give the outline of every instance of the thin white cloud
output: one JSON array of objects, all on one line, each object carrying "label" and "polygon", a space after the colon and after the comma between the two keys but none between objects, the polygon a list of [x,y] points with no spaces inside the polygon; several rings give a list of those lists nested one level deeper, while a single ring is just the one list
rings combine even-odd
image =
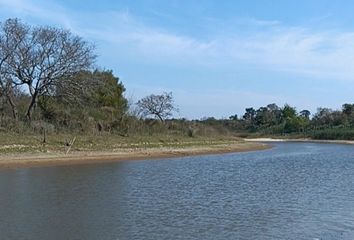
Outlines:
[{"label": "thin white cloud", "polygon": [[19,17],[17,18],[25,19],[36,20],[42,24],[56,24],[76,32],[74,25],[74,19],[70,16],[69,11],[60,5],[50,0],[46,1],[39,1],[17,0],[0,0],[0,14],[8,18]]},{"label": "thin white cloud", "polygon": [[[277,21],[268,21],[250,18],[246,19],[235,19],[226,22],[225,29],[216,32],[210,31],[209,37],[201,37],[196,34],[180,34],[174,30],[148,24],[127,10],[117,11],[89,12],[67,9],[52,1],[30,0],[14,0],[10,1],[0,0],[0,16],[7,17],[20,17],[31,23],[41,23],[56,24],[70,29],[74,32],[97,43],[100,59],[105,59],[104,66],[113,67],[123,62],[128,62],[137,66],[137,72],[140,65],[151,65],[161,68],[168,66],[184,69],[201,69],[207,72],[212,69],[224,72],[241,71],[246,64],[248,68],[264,71],[287,72],[293,75],[323,79],[332,79],[334,84],[339,80],[354,81],[354,31],[338,31],[334,29],[323,30],[316,30],[310,26],[289,27]],[[319,105],[321,99],[300,99],[293,97],[248,91],[234,91],[231,85],[227,90],[205,90],[203,86],[200,92],[191,90],[186,86],[181,86],[181,90],[174,89],[176,100],[183,112],[180,114],[197,117],[227,113],[233,114],[233,109],[240,112],[247,106],[260,106],[266,103],[276,102],[281,105],[286,102],[295,103],[300,107]],[[147,83],[139,89],[128,89],[136,93],[136,97],[140,98],[145,94],[162,92],[166,88],[148,88]],[[222,20],[218,19],[207,19],[208,24],[215,22],[217,27],[223,27]],[[223,75],[218,78],[204,81],[220,81],[220,86],[226,86],[222,83]],[[237,29],[243,26],[247,29],[251,26],[250,30],[244,31]],[[131,76],[127,76],[127,81],[131,80]],[[135,83],[128,83],[132,87]],[[175,70],[170,74],[176,74]],[[209,112],[212,107],[213,112]]]},{"label": "thin white cloud", "polygon": [[210,67],[231,67],[243,63],[251,64],[256,68],[264,68],[274,71],[287,71],[313,77],[338,80],[354,80],[354,32],[320,31],[316,31],[303,27],[287,27],[279,25],[278,22],[270,23],[266,29],[244,35],[236,34],[229,36],[217,35],[208,40],[200,39],[190,36],[177,35],[170,31],[151,26],[147,26],[130,16],[128,21],[126,14],[115,13],[115,21],[110,24],[105,24],[103,28],[86,31],[89,36],[112,45],[116,45],[117,52],[123,50],[124,54],[135,56],[139,62],[147,58],[149,62],[191,65],[206,65]]},{"label": "thin white cloud", "polygon": [[286,71],[312,77],[340,80],[354,80],[354,32],[316,31],[303,27],[287,27],[276,21],[267,21],[250,18],[246,19],[237,19],[237,24],[264,26],[264,29],[245,34],[228,32],[227,36],[221,35],[212,36],[208,40],[200,39],[194,36],[179,35],[168,29],[164,29],[154,26],[149,26],[132,15],[127,11],[110,11],[94,13],[76,12],[75,14],[54,2],[40,2],[20,0],[14,0],[10,1],[0,0],[0,6],[8,11],[26,16],[32,16],[62,25],[99,42],[99,47],[106,45],[110,47],[110,54],[122,54],[137,61],[146,61],[160,64],[183,65],[199,65],[217,68],[221,66],[230,68],[241,63],[246,63],[257,68],[263,68],[273,71]]}]

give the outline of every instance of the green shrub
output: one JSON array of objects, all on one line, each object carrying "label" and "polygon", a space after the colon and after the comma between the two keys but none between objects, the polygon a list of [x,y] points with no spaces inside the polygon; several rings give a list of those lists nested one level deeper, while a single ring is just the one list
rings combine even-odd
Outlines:
[{"label": "green shrub", "polygon": [[348,128],[334,128],[330,129],[327,129],[314,131],[311,135],[312,138],[317,139],[336,140],[354,140],[354,129]]}]

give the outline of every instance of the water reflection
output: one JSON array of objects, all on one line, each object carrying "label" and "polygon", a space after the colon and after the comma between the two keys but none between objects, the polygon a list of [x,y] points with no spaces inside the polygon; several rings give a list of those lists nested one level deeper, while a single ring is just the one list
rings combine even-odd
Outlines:
[{"label": "water reflection", "polygon": [[160,161],[135,161],[96,165],[38,168],[0,171],[0,239],[317,239],[354,239],[354,194],[352,187],[354,180],[354,147],[341,145],[291,143],[280,143],[270,150],[258,152],[184,158]]}]

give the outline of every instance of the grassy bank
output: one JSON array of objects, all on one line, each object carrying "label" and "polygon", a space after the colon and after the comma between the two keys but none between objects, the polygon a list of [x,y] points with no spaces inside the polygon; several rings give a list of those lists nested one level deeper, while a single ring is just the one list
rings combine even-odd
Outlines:
[{"label": "grassy bank", "polygon": [[[180,136],[170,136],[166,135],[154,136],[124,137],[109,134],[105,135],[80,135],[76,136],[68,134],[51,135],[47,136],[47,143],[42,143],[42,135],[25,135],[3,134],[0,139],[0,168],[61,165],[78,164],[97,163],[110,161],[165,158],[194,155],[213,154],[245,151],[260,150],[269,148],[267,144],[245,142],[244,140],[234,137],[197,137],[193,138]],[[69,147],[67,143],[76,139],[71,148],[69,153],[67,153]]]},{"label": "grassy bank", "polygon": [[244,140],[236,137],[224,137],[220,136],[210,137],[189,137],[169,135],[139,136],[124,137],[117,135],[110,134],[92,135],[53,134],[47,135],[46,139],[46,143],[43,143],[43,136],[34,134],[26,135],[10,133],[0,134],[0,154],[23,153],[48,153],[52,152],[57,153],[66,153],[73,140],[75,140],[71,147],[70,152],[91,151],[115,151],[121,149],[148,148],[156,148],[167,147],[180,148],[198,146],[206,146],[231,143],[240,143]]}]

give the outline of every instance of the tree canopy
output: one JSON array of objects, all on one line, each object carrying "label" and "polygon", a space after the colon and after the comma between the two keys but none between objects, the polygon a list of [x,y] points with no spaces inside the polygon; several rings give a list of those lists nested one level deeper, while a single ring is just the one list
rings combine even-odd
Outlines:
[{"label": "tree canopy", "polygon": [[96,57],[93,51],[93,46],[85,41],[80,37],[73,34],[67,30],[46,26],[31,26],[24,23],[17,19],[9,19],[0,24],[0,86],[10,102],[12,98],[11,95],[15,87],[19,86],[27,92],[30,96],[28,106],[26,112],[26,117],[31,120],[33,109],[39,97],[45,94],[49,94],[54,91],[57,86],[62,85],[61,81],[69,79],[80,71],[87,70],[91,67]]},{"label": "tree canopy", "polygon": [[157,118],[163,122],[166,117],[172,116],[172,112],[178,111],[174,104],[173,95],[172,97],[172,92],[166,93],[168,92],[165,92],[159,95],[152,94],[143,98],[137,102],[137,105],[143,117],[152,116],[153,116]]}]

